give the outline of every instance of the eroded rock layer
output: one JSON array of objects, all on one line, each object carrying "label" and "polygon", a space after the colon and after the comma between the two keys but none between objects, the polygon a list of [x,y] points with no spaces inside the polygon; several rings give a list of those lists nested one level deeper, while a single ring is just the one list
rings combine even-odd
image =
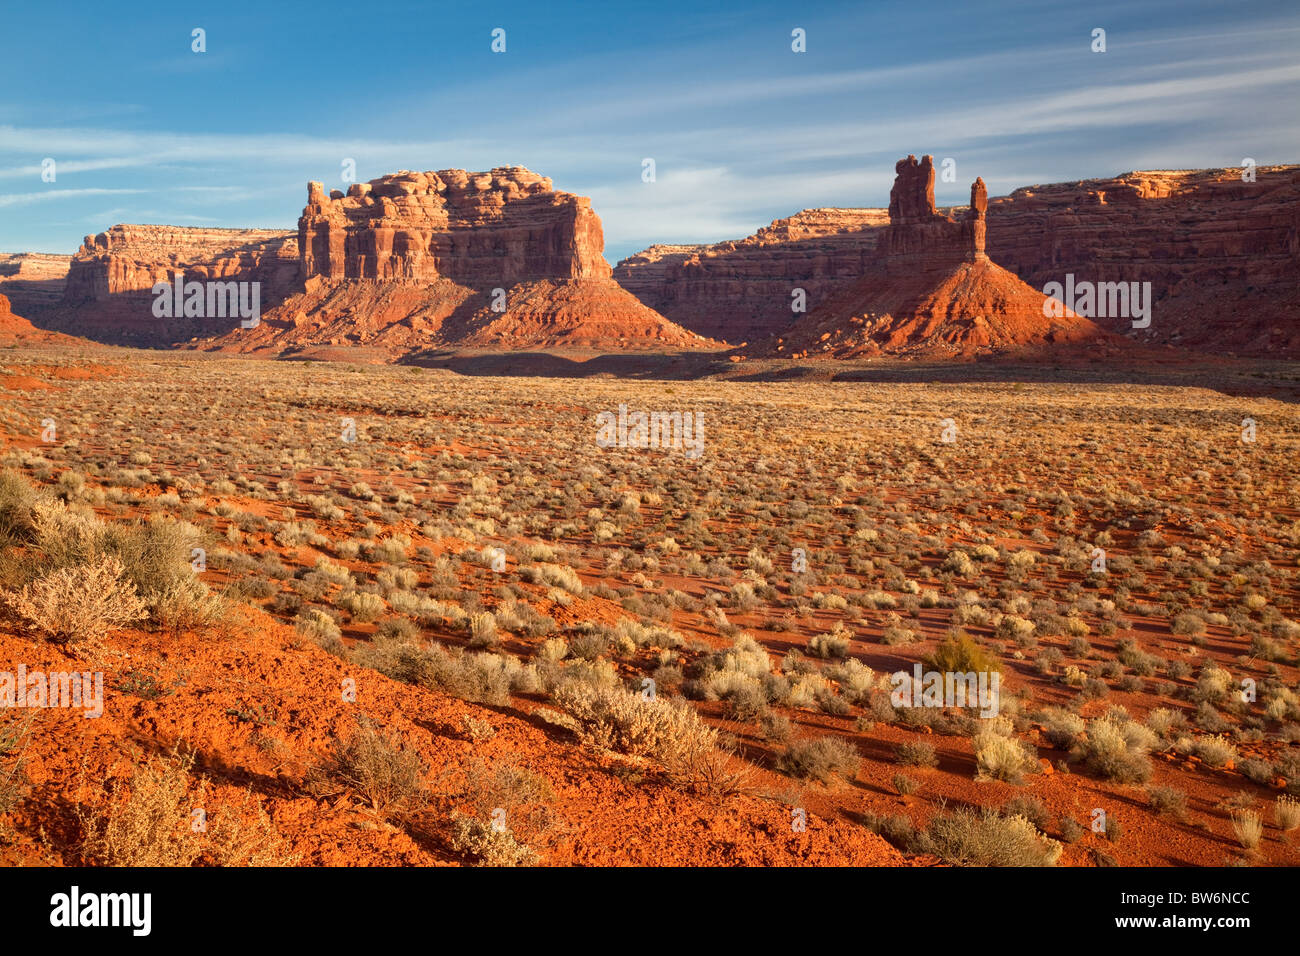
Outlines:
[{"label": "eroded rock layer", "polygon": [[890,224],[880,234],[873,258],[861,277],[795,322],[773,342],[764,343],[758,351],[769,355],[851,357],[884,353],[966,356],[992,351],[1017,350],[1104,341],[1107,337],[1095,325],[1065,309],[1055,319],[1045,316],[1045,296],[990,260],[985,251],[987,192],[981,178],[971,186],[971,203],[957,217],[941,214],[934,205],[934,170],[931,156],[899,160],[890,205]]},{"label": "eroded rock layer", "polygon": [[[1217,351],[1300,356],[1300,166],[1255,168],[1255,182],[1244,182],[1236,169],[1135,172],[1112,178],[1030,187],[987,201],[985,253],[1037,290],[1072,273],[1078,281],[1150,281],[1154,302],[1150,328],[1136,331],[1125,317],[1096,319],[1100,326],[1146,341]],[[886,209],[808,210],[745,239],[703,247],[655,247],[619,262],[614,276],[640,299],[680,325],[735,343],[778,332],[791,322],[791,290],[806,275],[809,311],[852,286],[873,261],[888,220]],[[810,222],[809,230],[787,234],[783,223]],[[948,210],[957,220],[967,216],[967,206]],[[809,236],[823,222],[826,233]]]},{"label": "eroded rock layer", "polygon": [[244,350],[359,344],[402,350],[434,346],[513,348],[564,346],[599,349],[711,347],[717,345],[666,320],[613,281],[603,253],[603,229],[587,198],[553,190],[552,181],[518,166],[481,173],[453,170],[395,173],[327,195],[321,183],[309,183],[307,204],[298,223],[304,289],[271,312],[262,328],[227,335],[219,345]]},{"label": "eroded rock layer", "polygon": [[619,262],[613,273],[617,281],[641,301],[674,322],[706,336],[735,343],[753,341],[784,328],[792,319],[796,290],[800,290],[809,309],[861,275],[871,259],[881,229],[889,223],[886,209],[809,209],[765,227],[746,239],[707,246],[655,246]]},{"label": "eroded rock layer", "polygon": [[183,274],[185,282],[214,280],[258,282],[260,309],[270,309],[292,291],[298,280],[297,238],[292,232],[121,224],[95,236],[89,236],[71,261],[61,301],[40,313],[43,324],[97,340],[133,345],[162,346],[185,342],[196,336],[218,334],[239,326],[238,316],[172,314],[164,317],[155,316],[153,287],[159,282],[174,283],[177,271]]},{"label": "eroded rock layer", "polygon": [[21,315],[31,315],[55,305],[61,300],[72,256],[40,253],[19,253],[15,254],[0,254],[0,292],[8,298],[14,311]]}]

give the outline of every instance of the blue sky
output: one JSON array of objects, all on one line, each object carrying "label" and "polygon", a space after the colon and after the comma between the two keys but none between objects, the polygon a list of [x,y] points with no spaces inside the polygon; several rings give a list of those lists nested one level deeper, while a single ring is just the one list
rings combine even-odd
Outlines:
[{"label": "blue sky", "polygon": [[[708,242],[740,237],[807,206],[886,206],[894,161],[909,152],[956,159],[957,182],[936,184],[939,204],[964,203],[977,174],[997,196],[1023,185],[1111,175],[1134,169],[1236,166],[1247,156],[1262,164],[1300,162],[1300,6],[1293,2],[928,3],[902,2],[720,4],[663,0],[635,4],[602,3],[247,3],[6,4],[0,24],[0,251],[74,252],[84,236],[119,222],[294,228],[311,178],[338,189],[343,159],[355,159],[359,181],[397,170],[523,165],[552,178],[557,188],[590,196],[604,224],[610,262],[655,242]],[[191,52],[193,28],[206,29],[207,53]],[[791,30],[806,30],[807,53],[791,52]],[[1091,51],[1093,28],[1106,29],[1106,53]],[[506,29],[506,52],[490,51],[495,27]],[[641,182],[645,157],[656,160],[656,182]],[[42,159],[55,159],[56,181],[42,182]]]}]

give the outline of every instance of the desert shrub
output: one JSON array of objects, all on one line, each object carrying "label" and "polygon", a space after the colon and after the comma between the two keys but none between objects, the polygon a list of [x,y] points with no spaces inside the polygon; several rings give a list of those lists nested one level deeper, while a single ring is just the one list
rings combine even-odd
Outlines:
[{"label": "desert shrub", "polygon": [[1161,738],[1167,738],[1178,731],[1186,727],[1186,717],[1180,712],[1165,708],[1156,708],[1149,713],[1146,722],[1148,727]]},{"label": "desert shrub", "polygon": [[1070,711],[1058,708],[1046,708],[1040,715],[1043,725],[1044,736],[1055,747],[1068,749],[1076,745],[1086,729],[1086,723],[1082,717]]},{"label": "desert shrub", "polygon": [[1232,678],[1230,672],[1208,661],[1198,676],[1195,694],[1195,698],[1200,701],[1215,701],[1220,700],[1227,696],[1232,684]]},{"label": "desert shrub", "polygon": [[989,726],[975,735],[973,742],[977,765],[977,779],[995,779],[1014,784],[1021,784],[1025,775],[1038,770],[1037,756],[1028,745],[1009,736],[1009,727]]},{"label": "desert shrub", "polygon": [[980,811],[961,809],[955,812],[940,814],[933,819],[926,833],[928,845],[937,856],[949,863],[965,866],[1054,866],[1061,856],[1062,848],[1060,843],[1045,836],[1022,816],[1003,817],[991,810]]},{"label": "desert shrub", "polygon": [[875,672],[856,658],[849,658],[841,665],[827,669],[827,675],[837,683],[846,700],[859,704],[867,704],[876,682]]},{"label": "desert shrub", "polygon": [[1064,817],[1060,823],[1060,829],[1062,837],[1065,841],[1072,844],[1076,842],[1088,832],[1084,827],[1072,818]]},{"label": "desert shrub", "polygon": [[533,866],[538,862],[538,856],[533,849],[519,842],[508,828],[496,828],[476,817],[458,816],[452,822],[450,843],[453,850],[476,865],[498,867]]},{"label": "desert shrub", "polygon": [[371,645],[361,648],[357,655],[358,663],[375,669],[395,679],[425,687],[469,701],[495,705],[508,704],[513,678],[522,688],[536,682],[536,675],[515,659],[491,653],[465,653],[458,648],[448,649],[438,644],[423,646],[409,642],[376,640]]},{"label": "desert shrub", "polygon": [[1261,786],[1268,786],[1272,784],[1275,776],[1272,765],[1267,761],[1255,758],[1250,758],[1240,762],[1236,768],[1244,777]]},{"label": "desert shrub", "polygon": [[851,638],[849,633],[841,622],[837,622],[832,632],[815,635],[808,641],[807,648],[810,654],[823,659],[834,657],[843,658],[847,656]]},{"label": "desert shrub", "polygon": [[398,641],[410,641],[416,639],[420,632],[418,626],[406,617],[389,617],[379,622],[375,632],[377,638]]},{"label": "desert shrub", "polygon": [[60,642],[95,644],[109,631],[129,625],[147,617],[147,607],[139,598],[134,584],[125,579],[123,565],[116,557],[103,555],[85,564],[57,568],[16,592],[2,592],[0,596],[15,615],[31,628]]},{"label": "desert shrub", "polygon": [[498,641],[496,616],[489,612],[479,612],[471,615],[469,619],[470,633],[470,646],[478,648],[493,647]]},{"label": "desert shrub", "polygon": [[903,766],[936,767],[938,762],[933,746],[922,741],[908,741],[899,744],[896,749],[896,762]]},{"label": "desert shrub", "polygon": [[1147,794],[1152,808],[1159,815],[1171,817],[1178,820],[1186,819],[1187,805],[1186,793],[1176,788],[1165,786],[1153,786],[1147,788]]},{"label": "desert shrub", "polygon": [[791,742],[777,758],[776,766],[779,771],[800,779],[813,779],[826,784],[836,772],[850,778],[855,774],[860,763],[860,757],[856,748],[853,744],[839,737],[819,736]]},{"label": "desert shrub", "polygon": [[913,643],[916,639],[915,632],[899,624],[889,624],[883,629],[881,642],[888,646],[901,646]]},{"label": "desert shrub", "polygon": [[1262,840],[1263,832],[1263,824],[1261,815],[1257,812],[1243,809],[1233,812],[1231,816],[1233,832],[1239,843],[1244,849],[1252,851],[1256,849]]},{"label": "desert shrub", "polygon": [[711,749],[716,746],[716,733],[703,722],[695,711],[684,701],[657,698],[650,700],[619,687],[594,687],[589,684],[569,681],[562,684],[554,693],[555,701],[577,722],[580,739],[598,748],[637,756],[647,756],[657,760],[670,770],[692,755],[691,750]]},{"label": "desert shrub", "polygon": [[1001,667],[993,655],[978,645],[973,638],[963,632],[942,641],[931,654],[924,656],[923,661],[926,669],[946,673],[983,672],[1000,671]]},{"label": "desert shrub", "polygon": [[1201,737],[1196,740],[1193,751],[1206,765],[1212,768],[1220,768],[1235,760],[1237,755],[1237,749],[1231,742],[1221,737]]},{"label": "desert shrub", "polygon": [[519,573],[526,581],[551,587],[558,587],[572,594],[581,595],[585,590],[576,571],[566,565],[547,563],[540,563],[521,568]]},{"label": "desert shrub", "polygon": [[181,595],[198,602],[206,595],[207,589],[197,578],[191,565],[193,548],[198,546],[200,538],[198,529],[187,523],[159,517],[144,523],[105,526],[101,550],[120,559],[124,568],[124,577],[134,584],[142,600],[153,610],[164,595],[168,595],[174,609]]},{"label": "desert shrub", "polygon": [[906,796],[913,794],[920,788],[921,784],[916,778],[910,777],[900,773],[894,775],[891,779],[891,783],[895,790],[899,795]]},{"label": "desert shrub", "polygon": [[[12,810],[27,790],[28,780],[24,771],[26,749],[37,712],[29,711],[25,716],[0,729],[0,817]],[[4,833],[4,827],[0,824],[0,838]]]},{"label": "desert shrub", "polygon": [[335,739],[330,760],[324,768],[324,773],[332,780],[362,797],[374,810],[390,813],[413,809],[425,803],[426,795],[423,779],[426,769],[418,753],[403,746],[399,738],[385,730],[365,715],[357,717],[357,728],[346,740]]},{"label": "desert shrub", "polygon": [[1283,795],[1278,797],[1274,804],[1274,819],[1278,828],[1286,832],[1296,829],[1300,826],[1300,801],[1287,795]]},{"label": "desert shrub", "polygon": [[946,557],[942,565],[943,570],[952,572],[958,576],[964,578],[971,577],[975,572],[975,566],[967,553],[959,550],[952,550]]},{"label": "desert shrub", "polygon": [[313,641],[328,652],[342,657],[344,647],[341,637],[341,631],[336,620],[318,608],[307,608],[298,614],[295,620],[295,631]]},{"label": "desert shrub", "polygon": [[1039,830],[1046,833],[1051,821],[1051,816],[1047,808],[1041,799],[1027,794],[1019,794],[1003,805],[1000,811],[1001,815],[1005,817],[1021,816],[1025,818]]},{"label": "desert shrub", "polygon": [[[136,764],[124,786],[114,787],[105,805],[96,810],[80,806],[76,812],[84,833],[80,849],[85,861],[103,866],[180,867],[206,863],[223,866],[288,866],[297,862],[286,850],[261,804],[249,794],[241,807],[215,813],[203,833],[191,831],[191,810],[207,803],[207,779],[191,777],[194,756],[177,751],[163,758],[153,756]],[[243,822],[251,814],[254,822],[249,826]]]},{"label": "desert shrub", "polygon": [[337,604],[349,612],[353,620],[360,622],[367,622],[377,619],[385,609],[385,602],[380,595],[363,592],[351,591],[345,593],[338,598]]},{"label": "desert shrub", "polygon": [[1143,783],[1151,776],[1151,765],[1147,753],[1156,741],[1155,735],[1142,724],[1108,716],[1089,721],[1086,738],[1081,745],[1084,759],[1089,769],[1107,779],[1122,783]]},{"label": "desert shrub", "polygon": [[13,543],[31,540],[35,533],[33,511],[37,498],[37,491],[19,472],[7,468],[0,472],[0,547]]},{"label": "desert shrub", "polygon": [[759,729],[763,739],[773,743],[787,743],[793,734],[793,726],[789,718],[777,714],[767,713],[759,720]]}]

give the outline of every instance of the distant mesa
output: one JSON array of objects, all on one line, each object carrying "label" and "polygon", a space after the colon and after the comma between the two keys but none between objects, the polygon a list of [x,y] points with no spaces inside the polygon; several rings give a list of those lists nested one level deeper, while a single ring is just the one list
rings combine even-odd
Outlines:
[{"label": "distant mesa", "polygon": [[934,205],[934,169],[932,156],[899,160],[889,205],[889,223],[876,243],[875,254],[859,279],[793,322],[785,332],[753,350],[758,354],[847,358],[889,353],[964,357],[992,350],[1013,350],[1112,340],[1101,328],[1067,310],[1058,318],[1044,317],[1044,295],[990,260],[985,250],[988,200],[984,180],[977,179],[971,189],[971,203],[960,217],[941,214]]},{"label": "distant mesa", "polygon": [[603,229],[587,198],[554,190],[551,180],[521,167],[504,167],[478,173],[455,169],[426,172],[403,171],[326,194],[322,183],[311,182],[297,235],[303,290],[272,311],[261,328],[228,336],[222,342],[241,350],[283,346],[360,344],[402,350],[453,345],[490,348],[576,347],[597,349],[718,348],[718,344],[672,324],[611,280],[611,268],[603,256]]},{"label": "distant mesa", "polygon": [[259,281],[263,310],[289,295],[298,281],[297,241],[294,233],[275,230],[229,229],[119,224],[95,236],[86,236],[83,245],[71,259],[59,303],[37,312],[42,325],[105,342],[146,347],[167,347],[200,336],[222,334],[238,323],[237,318],[176,316],[163,319],[155,318],[153,287],[160,282],[172,283],[178,271],[186,281]]},{"label": "distant mesa", "polygon": [[[1040,341],[1071,342],[1090,331],[1071,315],[1045,325],[1030,307],[1030,292],[1058,282],[1148,282],[1154,299],[1149,326],[1136,329],[1126,317],[1097,316],[1097,327],[1142,343],[1232,354],[1300,358],[1300,166],[1259,166],[1250,182],[1235,169],[1137,171],[1110,178],[1025,187],[993,199],[977,179],[968,206],[935,208],[933,159],[901,159],[888,208],[812,208],[775,221],[748,237],[705,245],[657,244],[610,267],[603,255],[603,229],[588,199],[553,189],[551,181],[520,167],[397,173],[335,191],[312,183],[297,230],[199,228],[121,223],[86,239],[75,255],[0,254],[0,292],[36,327],[126,345],[282,352],[314,347],[372,346],[392,357],[451,346],[507,350],[569,346],[614,351],[712,348],[779,338],[798,319],[780,351],[854,355],[883,352],[963,355]],[[249,330],[227,315],[154,316],[152,289],[180,271],[188,282],[259,282],[262,325]],[[801,317],[790,309],[796,290],[807,306]]]},{"label": "distant mesa", "polygon": [[[1243,181],[1240,169],[1162,170],[1126,173],[1116,177],[1025,187],[987,202],[985,254],[1036,290],[1073,276],[1093,282],[1150,281],[1155,298],[1150,327],[1137,331],[1126,318],[1096,318],[1097,325],[1145,344],[1163,344],[1211,352],[1300,357],[1300,166],[1257,166],[1255,182]],[[791,322],[791,289],[803,288],[810,313],[861,280],[876,260],[877,249],[892,222],[885,208],[809,209],[773,223],[748,238],[690,247],[658,245],[618,262],[614,277],[645,304],[681,326],[735,344],[780,334]],[[929,216],[926,200],[907,192],[905,216]],[[968,215],[965,206],[941,210],[959,221]]]}]

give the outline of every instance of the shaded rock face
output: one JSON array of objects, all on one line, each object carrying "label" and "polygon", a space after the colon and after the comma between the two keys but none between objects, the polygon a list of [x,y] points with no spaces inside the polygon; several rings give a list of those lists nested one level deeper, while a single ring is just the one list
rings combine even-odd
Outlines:
[{"label": "shaded rock face", "polygon": [[[1128,320],[1097,320],[1108,328],[1143,341],[1219,351],[1300,356],[1300,167],[1258,167],[1255,183],[1242,183],[1239,170],[1137,172],[1114,178],[1024,188],[990,201],[980,180],[972,188],[971,206],[948,211],[969,226],[971,246],[992,258],[1036,289],[1071,274],[1088,281],[1150,281],[1155,299],[1151,328],[1135,332]],[[674,255],[637,254],[619,263],[614,276],[643,301],[684,326],[735,343],[778,332],[791,322],[790,289],[806,274],[809,310],[852,285],[874,261],[889,222],[884,209],[846,209],[834,211],[856,228],[836,236],[835,253],[810,252],[819,241],[804,235],[787,237],[774,225],[747,240],[717,244]],[[921,159],[890,196],[903,207],[900,217],[933,223],[926,200],[927,176]],[[894,234],[894,252],[926,252],[923,244],[908,249],[905,241],[921,234]],[[824,210],[808,210],[782,222],[795,222]]]},{"label": "shaded rock face", "polygon": [[445,278],[467,285],[505,287],[517,282],[550,279],[609,278],[610,267],[603,257],[603,232],[587,198],[555,191],[550,180],[521,167],[505,167],[478,174],[456,169],[433,172],[401,172],[350,187],[346,195],[326,196],[321,183],[309,183],[308,203],[298,224],[304,277],[431,280]]},{"label": "shaded rock face", "polygon": [[62,297],[72,256],[66,255],[35,253],[20,253],[16,254],[0,254],[0,292],[7,296],[14,311],[22,315],[35,314],[58,303]]},{"label": "shaded rock face", "polygon": [[78,340],[61,334],[47,331],[35,327],[25,318],[13,312],[9,299],[0,293],[0,346],[6,347],[20,345],[76,345]]},{"label": "shaded rock face", "polygon": [[60,301],[37,313],[37,323],[101,341],[155,347],[184,342],[195,336],[224,332],[239,325],[239,318],[156,317],[153,312],[154,296],[151,290],[157,282],[173,282],[175,272],[182,271],[187,282],[213,280],[260,282],[260,305],[266,310],[291,293],[298,280],[297,238],[292,232],[119,224],[98,235],[88,237],[71,261]]},{"label": "shaded rock face", "polygon": [[948,356],[971,356],[994,351],[1027,350],[1105,342],[1107,338],[1096,326],[1066,310],[1059,317],[1044,316],[1045,296],[990,260],[984,250],[987,196],[982,178],[972,185],[970,206],[960,218],[940,214],[933,205],[933,158],[910,156],[899,162],[891,198],[889,226],[883,231],[873,258],[861,277],[797,321],[773,341],[764,342],[756,351],[777,356],[859,357],[885,353]]},{"label": "shaded rock face", "polygon": [[737,344],[757,340],[783,328],[792,320],[792,291],[802,289],[809,310],[833,292],[859,277],[872,259],[880,234],[889,222],[886,209],[815,208],[774,222],[746,239],[703,246],[658,245],[618,262],[613,277],[639,300],[671,320],[701,334]]},{"label": "shaded rock face", "polygon": [[1150,281],[1155,300],[1150,328],[1134,332],[1122,318],[1110,327],[1144,341],[1202,349],[1300,358],[1300,167],[1257,167],[1255,182],[1243,182],[1238,169],[1136,172],[1113,178],[1024,188],[989,203],[987,244],[990,254],[1037,288],[1073,273],[1079,281]]}]

